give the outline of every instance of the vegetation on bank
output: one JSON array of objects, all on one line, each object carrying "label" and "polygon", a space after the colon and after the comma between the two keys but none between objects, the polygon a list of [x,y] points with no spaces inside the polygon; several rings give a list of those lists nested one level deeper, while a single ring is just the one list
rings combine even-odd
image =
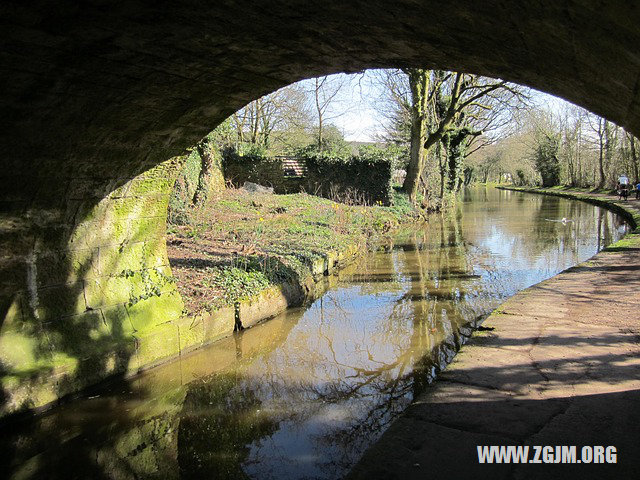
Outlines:
[{"label": "vegetation on bank", "polygon": [[404,195],[395,192],[393,207],[346,205],[303,193],[284,195],[248,192],[242,189],[227,189],[204,207],[192,209],[182,215],[183,225],[169,225],[167,244],[173,274],[178,280],[178,287],[189,313],[216,309],[252,296],[270,286],[289,281],[301,283],[311,276],[314,262],[325,257],[330,252],[340,252],[355,245],[364,249],[378,242],[402,223],[418,216]]},{"label": "vegetation on bank", "polygon": [[276,194],[306,192],[343,203],[365,205],[378,204],[389,205],[393,203],[393,189],[394,173],[400,163],[398,149],[391,146],[384,148],[377,146],[367,145],[349,149],[346,144],[341,148],[320,150],[314,144],[297,151],[294,158],[269,156],[265,153],[254,152],[249,155],[242,155],[232,148],[225,148],[222,162],[224,177],[229,184],[241,186],[247,181],[272,187]]}]

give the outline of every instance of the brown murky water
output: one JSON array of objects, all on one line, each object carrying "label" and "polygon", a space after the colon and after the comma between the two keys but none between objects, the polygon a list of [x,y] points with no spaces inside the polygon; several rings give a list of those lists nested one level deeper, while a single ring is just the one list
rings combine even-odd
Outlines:
[{"label": "brown murky water", "polygon": [[611,213],[583,203],[491,189],[475,189],[466,193],[456,212],[434,216],[425,228],[397,237],[396,242],[371,255],[336,278],[331,278],[328,292],[306,308],[293,309],[268,322],[144,374],[57,409],[29,423],[4,431],[2,445],[8,464],[3,471],[17,478],[297,478],[330,479],[342,477],[368,447],[452,358],[476,325],[507,297],[595,254],[599,249],[623,235],[626,227]]}]

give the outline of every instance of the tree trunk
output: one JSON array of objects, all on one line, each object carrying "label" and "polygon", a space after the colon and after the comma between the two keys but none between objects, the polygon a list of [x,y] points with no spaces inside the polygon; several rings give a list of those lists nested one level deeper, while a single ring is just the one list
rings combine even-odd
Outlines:
[{"label": "tree trunk", "polygon": [[411,115],[410,146],[410,156],[405,179],[403,185],[403,189],[409,196],[410,201],[415,204],[417,201],[417,195],[421,173],[424,167],[425,159],[427,152],[425,148],[425,139],[427,127],[426,122],[427,106],[429,85],[430,71],[422,69],[407,69],[412,98]]},{"label": "tree trunk", "polygon": [[638,154],[635,143],[635,138],[632,134],[627,134],[630,144],[630,148],[631,158],[634,174],[634,180],[636,183],[640,180],[640,176],[638,158]]},{"label": "tree trunk", "polygon": [[315,85],[314,96],[316,111],[318,118],[317,145],[318,144],[318,149],[322,150],[323,136],[323,110],[320,104],[320,92],[322,85],[326,79],[326,76],[321,83],[318,77],[315,80]]},{"label": "tree trunk", "polygon": [[215,177],[217,172],[221,177],[221,172],[216,171],[218,153],[213,146],[203,141],[198,144],[196,148],[201,160],[201,168],[198,181],[198,184],[194,193],[193,204],[197,206],[203,206],[210,197],[212,191],[217,187],[224,188],[224,179]]},{"label": "tree trunk", "polygon": [[436,151],[437,152],[439,172],[440,178],[440,185],[439,197],[441,201],[444,198],[446,175],[447,170],[446,165],[447,153],[443,146],[444,145],[439,144]]},{"label": "tree trunk", "polygon": [[599,155],[598,159],[599,161],[598,165],[599,171],[599,181],[597,187],[599,189],[603,189],[606,182],[604,167],[605,145],[604,139],[606,126],[607,121],[603,119],[599,119],[599,129],[598,133],[599,141]]}]

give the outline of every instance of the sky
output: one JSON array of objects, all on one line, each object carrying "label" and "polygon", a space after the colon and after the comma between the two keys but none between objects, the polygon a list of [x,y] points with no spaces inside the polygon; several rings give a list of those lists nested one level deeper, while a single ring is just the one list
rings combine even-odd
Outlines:
[{"label": "sky", "polygon": [[[382,132],[382,123],[384,119],[378,111],[376,107],[384,93],[380,85],[375,82],[373,71],[369,70],[359,74],[338,74],[329,76],[333,81],[344,83],[335,99],[328,109],[327,116],[329,122],[341,130],[347,141],[373,141],[378,133]],[[313,79],[301,81],[304,88],[310,91],[313,87]]]},{"label": "sky", "polygon": [[[375,78],[375,71],[368,70],[360,74],[337,74],[332,76],[335,80],[344,84],[328,112],[329,121],[341,130],[346,140],[351,141],[375,141],[376,137],[383,133],[384,116],[378,110],[384,96],[383,88]],[[560,98],[532,89],[532,98],[537,105],[556,113],[562,110],[568,102]],[[313,80],[304,80],[303,82],[313,82]]]}]

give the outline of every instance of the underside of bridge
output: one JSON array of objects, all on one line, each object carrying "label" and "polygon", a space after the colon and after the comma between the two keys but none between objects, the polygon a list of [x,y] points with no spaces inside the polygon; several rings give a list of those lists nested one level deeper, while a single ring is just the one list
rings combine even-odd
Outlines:
[{"label": "underside of bridge", "polygon": [[153,1],[5,1],[0,9],[2,137],[0,219],[0,416],[45,404],[115,373],[131,372],[212,338],[209,327],[182,316],[182,302],[172,282],[164,242],[167,203],[177,165],[173,159],[237,109],[261,95],[301,79],[324,74],[380,67],[433,67],[499,77],[564,97],[640,134],[640,6],[630,2],[527,0],[498,1],[372,0],[252,0],[241,2],[227,0]]}]

